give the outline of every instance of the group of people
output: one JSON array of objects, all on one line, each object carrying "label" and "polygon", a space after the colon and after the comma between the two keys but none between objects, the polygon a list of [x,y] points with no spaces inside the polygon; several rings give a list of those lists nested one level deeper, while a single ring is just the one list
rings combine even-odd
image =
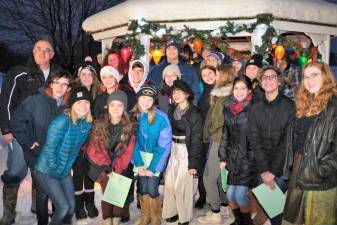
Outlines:
[{"label": "group of people", "polygon": [[[111,51],[106,54],[100,69],[92,62],[87,60],[80,64],[74,76],[53,64],[54,50],[49,40],[38,40],[33,47],[33,56],[25,66],[16,67],[7,73],[0,96],[0,122],[3,141],[8,144],[7,169],[1,177],[3,184],[3,214],[0,225],[11,225],[15,220],[15,211],[20,183],[25,177],[29,168],[32,178],[32,202],[31,211],[36,214],[38,225],[71,224],[74,214],[78,220],[97,217],[99,212],[95,205],[95,182],[99,184],[104,192],[108,186],[108,181],[116,173],[131,179],[132,183],[123,208],[102,200],[101,213],[104,225],[116,225],[130,220],[129,206],[134,200],[135,187],[141,215],[139,225],[160,225],[163,218],[168,223],[188,224],[192,221],[194,208],[203,208],[207,202],[211,210],[196,219],[199,224],[221,224],[223,219],[220,212],[221,205],[228,205],[235,219],[232,225],[263,224],[268,218],[251,191],[263,183],[273,190],[278,187],[286,194],[286,203],[283,213],[270,219],[272,225],[290,224],[332,225],[337,223],[337,85],[329,66],[320,62],[311,62],[305,65],[295,82],[284,76],[292,68],[278,63],[274,66],[264,64],[262,55],[254,55],[246,62],[236,58],[224,61],[224,55],[220,51],[203,49],[200,62],[190,65],[180,53],[179,43],[167,42],[166,55],[161,63],[150,68],[140,60],[136,59],[124,66],[117,51]],[[221,172],[225,168],[228,172],[226,193],[222,187]],[[159,194],[159,186],[164,183],[163,196]],[[52,209],[48,209],[48,200],[52,202]],[[195,203],[197,191],[199,197]]]}]

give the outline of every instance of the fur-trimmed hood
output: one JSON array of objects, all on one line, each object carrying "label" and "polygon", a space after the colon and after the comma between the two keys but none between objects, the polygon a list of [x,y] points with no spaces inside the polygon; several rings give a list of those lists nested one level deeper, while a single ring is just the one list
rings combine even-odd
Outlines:
[{"label": "fur-trimmed hood", "polygon": [[221,87],[217,88],[213,88],[211,92],[210,93],[211,96],[221,97],[225,97],[231,95],[233,86],[232,85],[231,83],[230,85],[228,85]]}]

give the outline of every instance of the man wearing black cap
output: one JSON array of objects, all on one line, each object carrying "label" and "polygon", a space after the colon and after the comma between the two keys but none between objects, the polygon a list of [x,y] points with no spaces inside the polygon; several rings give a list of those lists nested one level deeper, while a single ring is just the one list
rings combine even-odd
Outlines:
[{"label": "man wearing black cap", "polygon": [[257,79],[257,77],[259,73],[263,66],[263,56],[259,54],[254,54],[247,63],[245,69],[245,77],[246,75],[249,79],[250,80],[253,91],[253,96],[252,103],[254,103],[260,101],[262,98],[263,100],[264,92],[262,88],[261,88]]},{"label": "man wearing black cap", "polygon": [[162,73],[165,67],[170,64],[174,64],[178,65],[182,75],[182,80],[185,80],[191,87],[195,96],[196,100],[198,100],[200,96],[199,85],[199,80],[196,72],[194,68],[187,64],[185,60],[183,58],[179,57],[179,53],[180,47],[178,43],[171,41],[167,43],[166,52],[166,58],[163,62],[158,65],[155,66],[150,70],[148,78],[154,82],[157,89],[157,90],[160,89],[162,82],[163,78]]}]

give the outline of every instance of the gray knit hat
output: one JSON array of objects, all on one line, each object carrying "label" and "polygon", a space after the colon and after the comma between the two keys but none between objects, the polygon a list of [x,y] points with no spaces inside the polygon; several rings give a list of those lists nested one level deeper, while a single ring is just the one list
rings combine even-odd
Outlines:
[{"label": "gray knit hat", "polygon": [[122,102],[124,106],[125,111],[127,107],[127,96],[124,91],[119,90],[117,90],[115,91],[108,96],[107,103],[107,105],[108,107],[111,102],[112,101],[116,100]]}]

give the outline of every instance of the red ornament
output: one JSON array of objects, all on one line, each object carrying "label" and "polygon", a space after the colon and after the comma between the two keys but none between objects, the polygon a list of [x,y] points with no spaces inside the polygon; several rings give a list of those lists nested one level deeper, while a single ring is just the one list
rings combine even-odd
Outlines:
[{"label": "red ornament", "polygon": [[127,63],[131,56],[132,56],[132,52],[130,47],[124,47],[126,48],[122,48],[121,51],[121,57],[124,62]]}]

